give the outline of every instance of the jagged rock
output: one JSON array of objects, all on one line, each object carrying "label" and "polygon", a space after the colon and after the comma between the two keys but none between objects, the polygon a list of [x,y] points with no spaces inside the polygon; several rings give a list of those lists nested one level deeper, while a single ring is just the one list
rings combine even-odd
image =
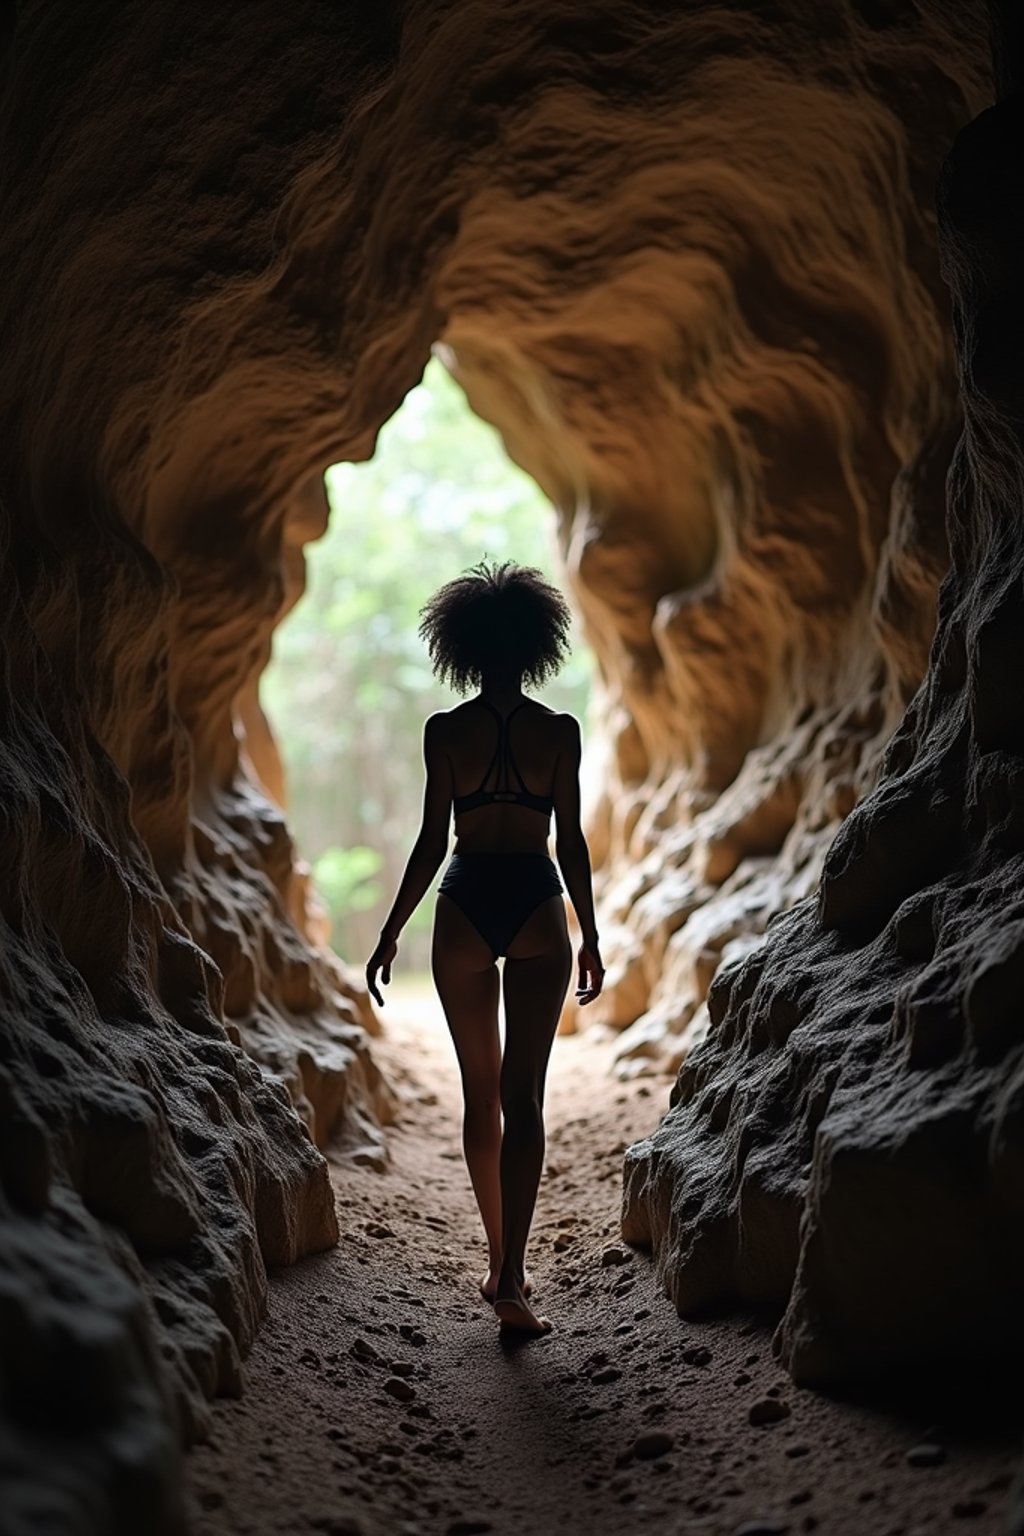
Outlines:
[{"label": "jagged rock", "polygon": [[1022,136],[1020,100],[1013,96],[984,112],[958,136],[939,185],[943,267],[952,295],[966,421],[948,481],[951,569],[943,586],[929,672],[886,751],[880,784],[844,823],[826,858],[819,894],[770,924],[762,948],[710,988],[711,1031],[680,1072],[669,1114],[652,1136],[627,1151],[623,1236],[654,1245],[665,1286],[682,1312],[735,1296],[786,1309],[776,1342],[787,1367],[802,1382],[843,1382],[891,1376],[904,1368],[1001,1372],[1019,1366],[1024,1344],[1019,1298],[1024,1280],[1024,1019],[1019,1003],[1024,964],[1024,719],[1016,680],[1024,641],[1022,501],[1024,468],[1015,328],[1023,247],[1016,207]]},{"label": "jagged rock", "polygon": [[[376,1026],[358,983],[323,953],[324,925],[286,827],[281,772],[257,695],[274,625],[302,587],[302,545],[324,522],[319,473],[332,459],[365,457],[439,340],[469,399],[554,500],[568,576],[601,666],[589,808],[604,911],[622,935],[605,1007],[616,1027],[659,1016],[679,1051],[726,954],[811,890],[836,826],[874,780],[880,753],[924,668],[947,551],[941,493],[958,415],[944,292],[936,274],[930,193],[940,157],[989,92],[983,6],[950,0],[889,15],[874,2],[840,4],[826,31],[803,0],[782,0],[752,26],[727,6],[409,4],[372,9],[248,0],[192,11],[164,0],[102,9],[59,0],[20,8],[4,28],[0,257],[9,316],[0,368],[0,868],[2,1261],[5,1513],[10,1529],[174,1530],[174,1445],[202,1427],[204,1395],[238,1385],[238,1362],[261,1310],[266,1267],[331,1242],[335,1224],[320,1144],[337,1133],[352,1155],[375,1158],[391,1103],[364,1043]],[[1019,971],[1011,850],[1021,833],[1015,572],[1007,507],[1018,489],[1004,310],[973,302],[967,245],[951,247],[979,479],[961,452],[955,469],[954,565],[931,680],[890,749],[888,784],[831,851],[820,910],[798,905],[711,993],[711,1035],[684,1067],[670,1120],[632,1164],[629,1229],[653,1239],[678,1295],[794,1296],[784,1338],[792,1368],[809,1375],[885,1354],[925,1262],[976,1289],[1019,1272],[1019,1134],[1009,984]],[[949,1181],[922,1201],[881,1268],[889,1314],[860,1315],[879,1250],[869,1232],[851,1265],[830,1234],[863,1238],[845,1169],[900,1167],[891,1200],[921,1191],[912,1169],[927,1160]],[[970,1245],[946,1252],[934,1216],[979,1212],[963,1155],[987,1192]],[[63,1481],[57,1481],[39,1397],[62,1404]],[[938,1286],[905,1337],[925,1339],[944,1303]],[[958,1039],[972,1064],[954,1083]],[[692,1133],[700,1161],[673,1151]]]}]

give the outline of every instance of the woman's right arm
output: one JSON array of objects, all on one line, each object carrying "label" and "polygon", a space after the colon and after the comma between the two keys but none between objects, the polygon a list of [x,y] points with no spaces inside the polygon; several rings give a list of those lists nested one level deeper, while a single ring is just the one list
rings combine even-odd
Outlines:
[{"label": "woman's right arm", "polygon": [[581,929],[582,941],[579,952],[579,984],[576,996],[579,1004],[587,1004],[600,994],[604,972],[600,954],[594,907],[590,858],[581,823],[579,773],[581,754],[580,726],[572,715],[564,715],[561,720],[563,735],[555,770],[553,797],[556,821],[556,858]]}]

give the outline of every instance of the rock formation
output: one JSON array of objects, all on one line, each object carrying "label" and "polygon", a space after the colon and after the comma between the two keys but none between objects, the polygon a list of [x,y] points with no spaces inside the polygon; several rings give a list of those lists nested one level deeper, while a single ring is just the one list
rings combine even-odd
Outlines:
[{"label": "rock formation", "polygon": [[962,1370],[1002,1371],[1021,1357],[1024,1338],[1018,1302],[1024,1279],[1024,1036],[1017,988],[1024,968],[1022,715],[1014,661],[1024,642],[1020,508],[1024,483],[1017,351],[1021,233],[1016,211],[1022,143],[1020,100],[1012,94],[963,129],[947,161],[939,193],[944,274],[951,291],[965,421],[949,477],[950,571],[942,587],[928,675],[886,750],[879,787],[847,818],[827,857],[819,893],[773,923],[759,952],[717,977],[710,994],[711,1031],[679,1075],[669,1113],[653,1135],[627,1150],[623,1231],[635,1241],[654,1243],[665,1284],[683,1312],[734,1296],[786,1307],[776,1344],[797,1381],[816,1383]]},{"label": "rock formation", "polygon": [[[946,564],[943,482],[959,422],[946,294],[938,273],[933,190],[941,159],[959,126],[986,101],[985,36],[977,11],[938,4],[899,22],[895,10],[843,7],[829,36],[801,6],[786,7],[739,42],[733,8],[680,8],[628,52],[614,27],[580,66],[574,87],[507,110],[502,175],[468,202],[441,278],[449,361],[475,409],[499,426],[512,457],[533,474],[557,506],[568,575],[601,670],[590,833],[597,861],[609,974],[594,1015],[621,1030],[623,1072],[679,1059],[707,1026],[703,1002],[716,968],[756,944],[771,916],[813,890],[837,825],[874,781],[881,751],[923,675],[934,624],[935,591]],[[602,83],[613,71],[617,87],[610,102]]]},{"label": "rock formation", "polygon": [[[618,958],[607,1017],[648,1042],[700,1029],[700,998],[721,962],[759,940],[768,918],[813,889],[829,838],[860,797],[923,671],[946,557],[941,486],[958,422],[947,313],[935,256],[933,187],[941,157],[990,91],[981,5],[24,5],[3,39],[0,262],[7,279],[0,398],[0,494],[6,602],[0,612],[4,1014],[0,1035],[5,1520],[14,1532],[49,1520],[69,1530],[175,1530],[174,1447],[201,1427],[204,1394],[231,1388],[262,1303],[265,1267],[329,1243],[335,1235],[324,1165],[314,1143],[378,1158],[390,1101],[365,1044],[374,1023],[358,987],[318,942],[324,936],[292,845],[272,739],[257,705],[271,632],[301,588],[301,546],[323,516],[313,488],[326,464],[363,457],[441,340],[473,404],[555,501],[568,573],[604,679],[597,717],[596,853]],[[884,1270],[894,1301],[864,1317],[844,1269],[864,1213],[843,1172],[899,1164],[924,1237],[941,1207],[913,1171],[968,1148],[984,1200],[945,1193],[977,1222],[978,1270],[951,1262],[950,1285],[978,1295],[1017,1187],[1012,1105],[992,1089],[1014,1033],[1002,1002],[1016,961],[1009,899],[994,899],[1015,827],[1012,569],[1004,507],[1013,463],[997,334],[972,352],[967,450],[961,449],[953,573],[933,672],[890,749],[887,779],[830,854],[818,916],[812,902],[787,915],[747,965],[714,984],[715,1034],[686,1067],[667,1123],[631,1156],[627,1229],[655,1243],[678,1302],[748,1293],[785,1301],[787,1358],[800,1376],[844,1374],[856,1340],[883,1358],[927,1248]],[[977,312],[971,235],[948,246],[962,319]],[[973,485],[968,453],[1012,466]],[[53,1476],[51,1439],[76,1436]]]}]

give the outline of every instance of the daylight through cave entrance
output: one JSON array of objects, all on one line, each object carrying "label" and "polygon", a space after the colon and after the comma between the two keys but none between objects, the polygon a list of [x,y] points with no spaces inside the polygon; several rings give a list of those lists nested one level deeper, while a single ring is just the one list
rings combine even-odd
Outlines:
[{"label": "daylight through cave entrance", "polygon": [[[382,431],[370,462],[334,464],[325,475],[330,514],[324,537],[305,545],[306,592],[274,633],[272,660],[261,680],[261,701],[272,725],[283,762],[289,816],[300,855],[309,862],[332,945],[344,959],[358,963],[370,953],[415,837],[422,800],[422,728],[427,714],[456,704],[458,697],[435,681],[417,628],[419,609],[436,588],[482,558],[535,566],[558,585],[560,577],[554,510],[534,481],[506,457],[499,434],[471,411],[462,390],[436,356]],[[571,711],[584,725],[593,664],[576,621],[571,656],[563,671],[537,696],[554,709]],[[432,898],[440,873],[403,933],[395,990],[423,988],[428,982]]]},{"label": "daylight through cave entrance", "polygon": [[[1024,1275],[1024,785],[1018,657],[1024,647],[1019,328],[1020,7],[1003,0],[584,7],[561,0],[273,6],[100,5],[18,5],[0,34],[0,235],[9,311],[0,377],[0,997],[0,1529],[105,1536],[275,1536],[282,1530],[461,1536],[559,1530],[882,1533],[1024,1530],[1016,1418],[985,1446],[977,1434],[995,1381],[1020,1377]],[[443,335],[468,404],[558,510],[558,568],[597,660],[588,828],[607,969],[599,1027],[567,1034],[555,1056],[533,1276],[557,1329],[523,1356],[505,1356],[480,1293],[480,1233],[459,1145],[459,1087],[451,1054],[371,1008],[358,963],[420,799],[382,748],[427,709],[414,623],[349,579],[323,607],[327,638],[278,690],[311,734],[288,810],[258,683],[325,523],[324,469],[366,460]],[[405,558],[434,583],[482,553],[544,560],[485,538],[464,556],[420,478],[418,530]],[[338,470],[333,532],[387,586],[370,530],[389,524],[384,496],[360,519],[355,485],[368,468]],[[342,723],[351,732],[345,762],[320,761],[320,811],[305,824],[303,781]],[[326,945],[302,853],[314,860],[347,966]],[[902,1386],[922,1388],[923,1412],[900,1408]]]}]

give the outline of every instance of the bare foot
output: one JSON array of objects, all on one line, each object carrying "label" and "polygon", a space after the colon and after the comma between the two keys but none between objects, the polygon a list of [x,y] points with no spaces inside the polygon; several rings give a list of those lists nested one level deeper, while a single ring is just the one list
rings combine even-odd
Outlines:
[{"label": "bare foot", "polygon": [[536,1334],[543,1334],[551,1331],[552,1325],[548,1317],[536,1315],[527,1303],[524,1288],[514,1283],[503,1282],[499,1286],[499,1292],[494,1301],[494,1308],[503,1329],[511,1329]]},{"label": "bare foot", "polygon": [[[486,1300],[493,1301],[497,1291],[498,1277],[498,1270],[492,1266],[486,1273],[480,1285],[480,1292]],[[531,1274],[527,1271],[524,1276],[524,1280],[522,1286],[523,1294],[529,1296],[533,1290]]]}]

